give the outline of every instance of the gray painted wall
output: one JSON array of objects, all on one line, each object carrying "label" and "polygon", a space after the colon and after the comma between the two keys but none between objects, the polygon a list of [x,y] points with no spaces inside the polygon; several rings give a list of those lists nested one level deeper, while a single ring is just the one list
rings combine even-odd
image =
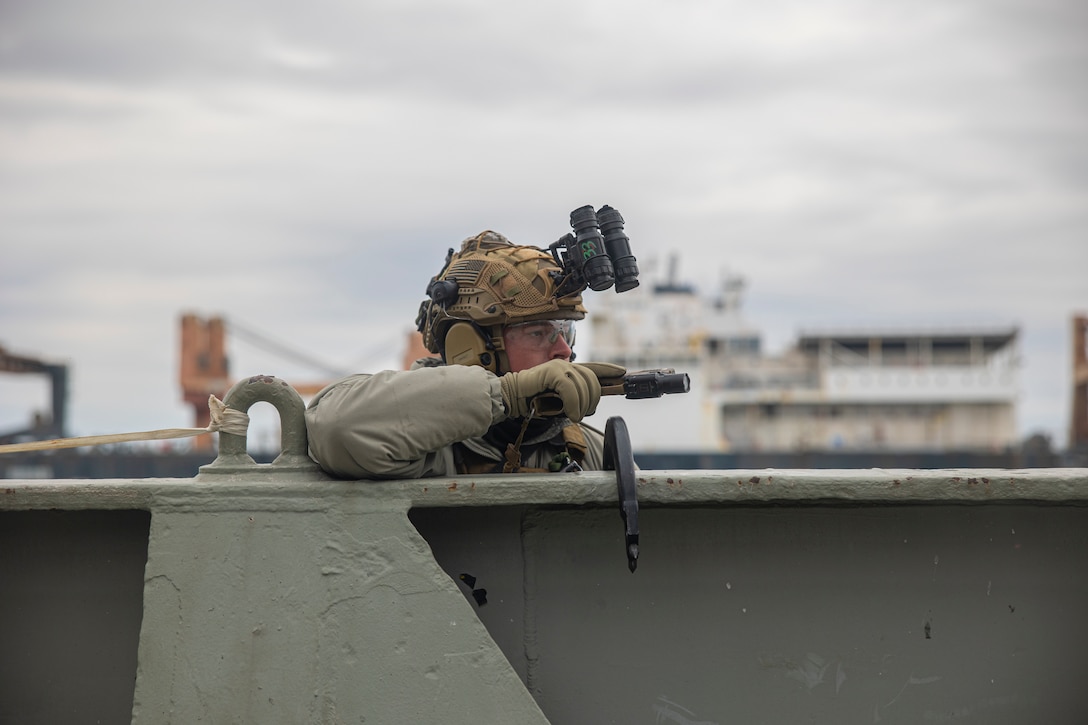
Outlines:
[{"label": "gray painted wall", "polygon": [[[641,553],[637,572],[628,572],[612,474],[530,475],[377,483],[331,481],[266,466],[188,480],[6,481],[0,489],[3,529],[1,666],[23,678],[0,680],[1,722],[90,722],[93,714],[131,710],[133,722],[565,723],[888,722],[1079,723],[1088,706],[1079,666],[1088,645],[1083,613],[1088,605],[1088,470],[1071,468],[1022,471],[642,471],[639,477]],[[54,509],[90,515],[52,555],[39,547],[72,532],[72,520],[28,520]],[[102,677],[102,710],[87,699],[86,671]],[[51,678],[49,664],[63,660],[77,674]],[[76,613],[90,618],[63,631],[54,625]],[[102,541],[118,534],[125,544],[112,550]],[[104,632],[118,650],[100,649]],[[112,522],[98,516],[134,511]],[[58,563],[57,551],[73,554],[67,564]],[[471,589],[488,590],[482,606]]]},{"label": "gray painted wall", "polygon": [[484,510],[436,509],[415,512],[412,519],[432,544],[441,565],[455,577],[468,571],[487,592],[487,604],[476,610],[553,723],[916,723],[921,722],[1080,723],[1088,712],[1082,665],[1088,634],[1088,509],[1082,507],[934,506],[815,507],[811,506],[655,508],[643,509],[640,565],[632,576],[619,557],[622,541],[614,512],[599,510]]}]

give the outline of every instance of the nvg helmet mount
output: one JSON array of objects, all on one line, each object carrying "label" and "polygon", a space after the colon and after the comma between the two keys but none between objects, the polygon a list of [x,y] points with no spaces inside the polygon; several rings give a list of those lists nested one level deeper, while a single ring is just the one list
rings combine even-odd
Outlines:
[{"label": "nvg helmet mount", "polygon": [[586,313],[580,294],[588,287],[599,291],[614,285],[619,292],[638,286],[638,268],[623,230],[623,220],[619,213],[607,206],[596,212],[589,206],[571,212],[571,224],[576,233],[567,235],[545,249],[516,245],[497,232],[486,231],[462,241],[460,252],[450,248],[443,268],[427,285],[427,298],[421,303],[416,322],[426,349],[439,354],[448,364],[479,365],[499,374],[510,371],[502,336],[503,327],[514,323],[555,319],[583,320]]}]

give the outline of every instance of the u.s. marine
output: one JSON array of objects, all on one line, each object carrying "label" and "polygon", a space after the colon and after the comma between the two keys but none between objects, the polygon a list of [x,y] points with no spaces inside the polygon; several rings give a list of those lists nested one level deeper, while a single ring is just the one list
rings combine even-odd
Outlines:
[{"label": "u.s. marine", "polygon": [[[586,316],[579,288],[569,292],[561,283],[563,269],[550,254],[536,247],[515,245],[498,233],[487,231],[465,240],[457,253],[451,249],[443,268],[431,281],[417,321],[426,348],[441,357],[420,359],[408,370],[351,375],[325,388],[308,404],[306,418],[311,456],[331,475],[351,479],[415,478],[473,473],[575,470],[599,470],[603,464],[603,434],[581,421],[595,411],[601,396],[599,377],[621,377],[625,371],[618,365],[574,362],[575,322]],[[543,415],[541,402],[546,396],[551,414]]]}]

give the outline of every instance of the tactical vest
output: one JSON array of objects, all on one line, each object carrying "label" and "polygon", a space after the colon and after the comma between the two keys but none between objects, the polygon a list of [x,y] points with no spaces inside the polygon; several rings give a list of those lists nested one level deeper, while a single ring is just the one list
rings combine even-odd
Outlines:
[{"label": "tactical vest", "polygon": [[[561,470],[581,470],[581,465],[588,451],[588,445],[585,434],[580,426],[572,423],[561,429],[566,451],[553,458],[553,464],[561,464],[555,468],[534,468],[521,466],[513,444],[509,445],[506,454],[506,460],[496,461],[455,442],[453,448],[457,469],[460,474],[506,473],[530,473],[553,472]],[[571,462],[577,464],[578,468],[566,467]]]}]

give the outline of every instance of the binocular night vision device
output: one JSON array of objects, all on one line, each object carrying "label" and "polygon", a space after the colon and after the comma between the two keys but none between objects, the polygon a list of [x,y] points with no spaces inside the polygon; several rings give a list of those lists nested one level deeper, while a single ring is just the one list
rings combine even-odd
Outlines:
[{"label": "binocular night vision device", "polygon": [[571,294],[588,287],[596,291],[606,290],[614,285],[617,292],[624,292],[639,286],[637,262],[631,251],[628,238],[624,231],[624,219],[616,209],[606,205],[595,211],[592,206],[587,205],[570,212],[570,223],[575,233],[569,233],[547,247],[553,257],[562,268],[562,281],[559,286],[559,295]]}]

